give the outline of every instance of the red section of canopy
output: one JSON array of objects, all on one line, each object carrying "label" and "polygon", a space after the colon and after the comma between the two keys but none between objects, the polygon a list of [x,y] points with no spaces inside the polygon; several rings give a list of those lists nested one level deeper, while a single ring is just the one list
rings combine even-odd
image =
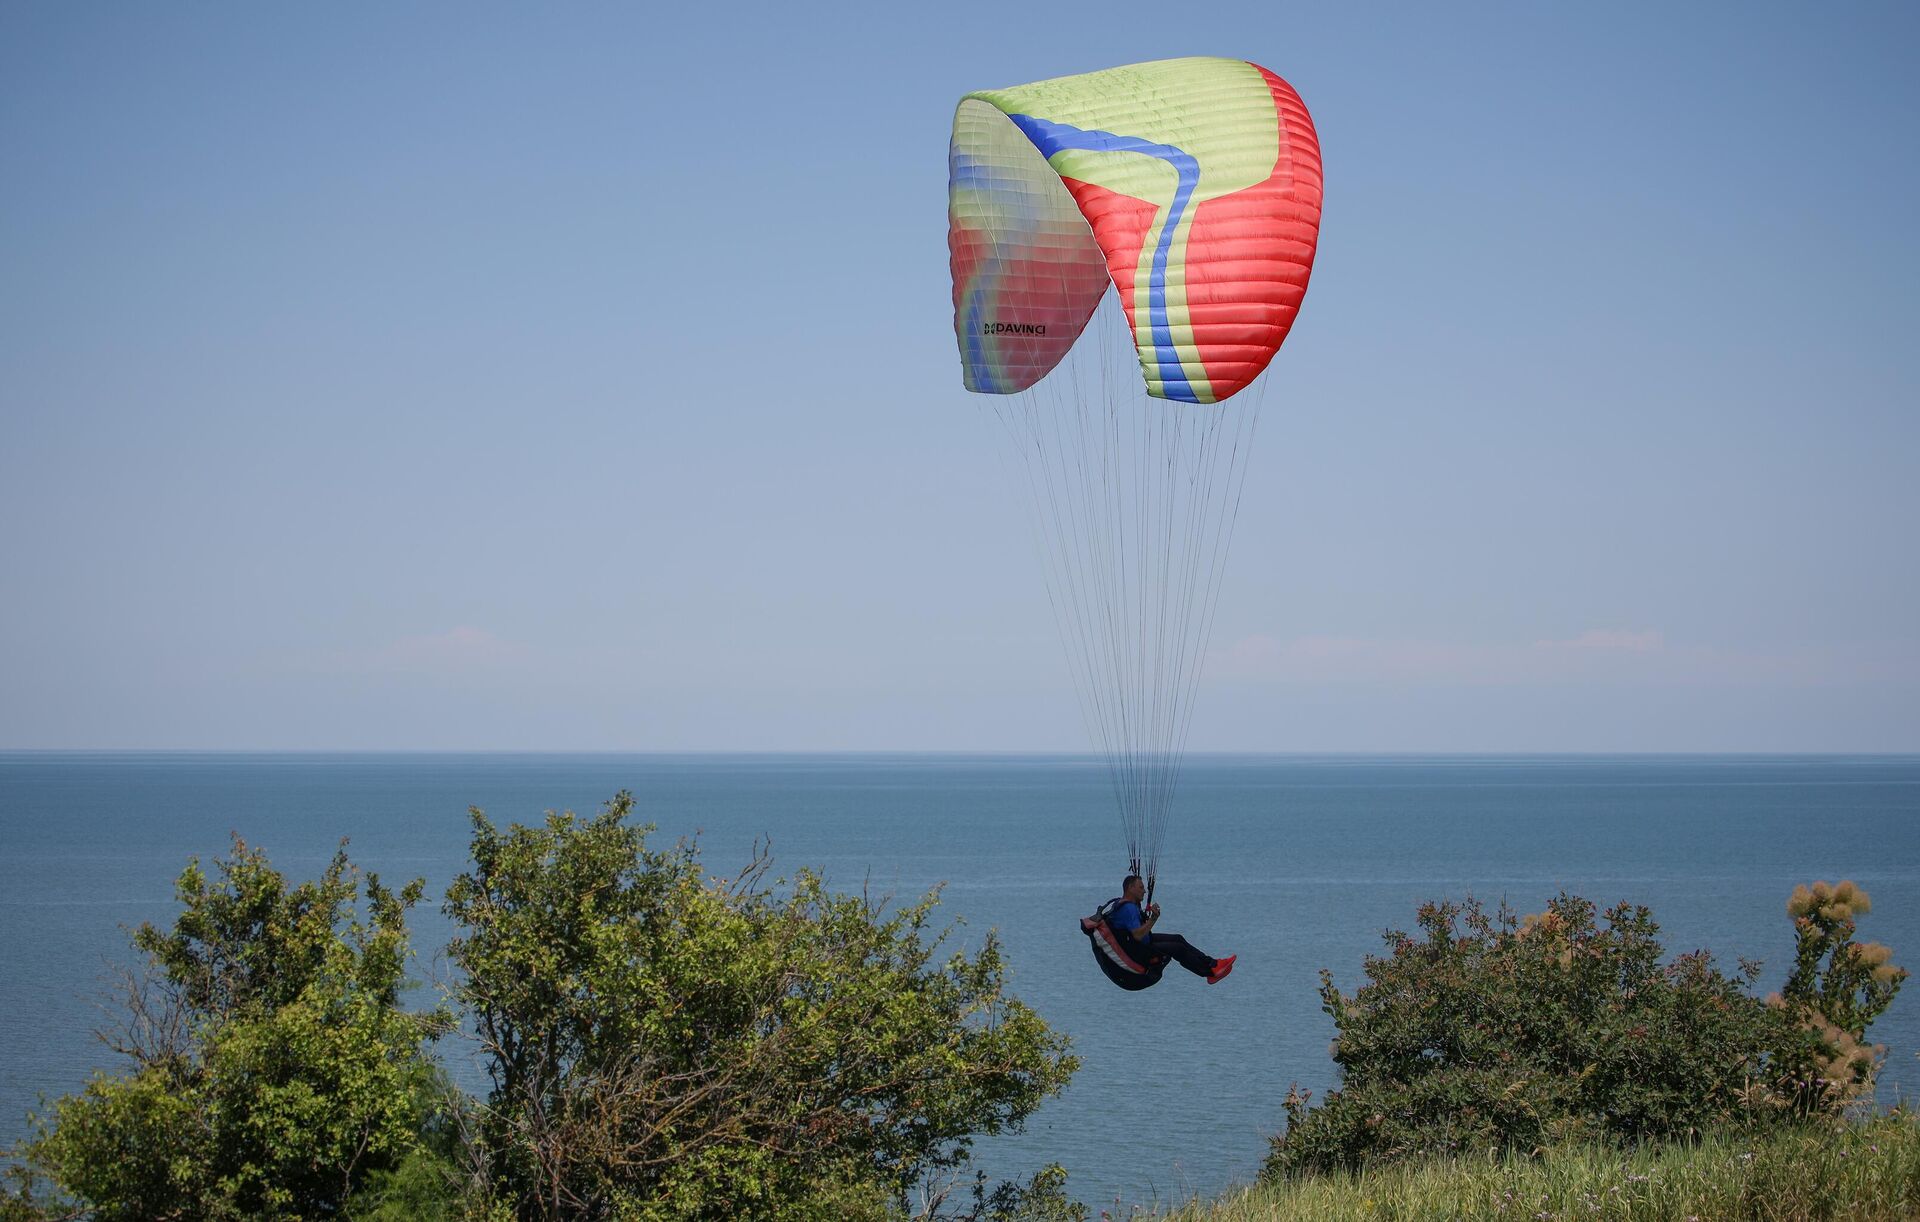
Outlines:
[{"label": "red section of canopy", "polygon": [[[1296,92],[1278,76],[1254,64],[1266,82],[1280,123],[1278,153],[1272,174],[1263,183],[1195,205],[1182,265],[1193,338],[1217,401],[1246,388],[1265,368],[1286,338],[1304,297],[1315,257],[1323,191],[1320,149],[1311,118]],[[1063,181],[1093,229],[1130,324],[1135,324],[1135,280],[1144,244],[1160,211],[1156,204],[1063,175]]]},{"label": "red section of canopy", "polygon": [[1254,64],[1268,84],[1280,123],[1279,153],[1272,175],[1262,184],[1198,204],[1186,245],[1185,276],[1195,343],[1217,401],[1246,387],[1268,364],[1292,327],[1308,285],[1315,256],[1323,193],[1322,165],[1317,136],[1308,112],[1295,91],[1278,76]]},{"label": "red section of canopy", "polygon": [[1134,301],[1136,272],[1145,241],[1159,210],[1154,203],[1063,175],[1062,180],[1092,227],[1095,238],[1106,258],[1109,272],[1130,325],[1134,324]]}]

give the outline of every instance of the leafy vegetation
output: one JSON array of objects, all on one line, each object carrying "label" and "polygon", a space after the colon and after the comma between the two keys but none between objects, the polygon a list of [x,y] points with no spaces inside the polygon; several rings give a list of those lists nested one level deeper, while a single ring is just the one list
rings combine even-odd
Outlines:
[{"label": "leafy vegetation", "polygon": [[1590,902],[1562,893],[1542,913],[1519,920],[1506,906],[1491,915],[1477,902],[1425,904],[1418,912],[1419,936],[1389,930],[1387,954],[1365,960],[1366,984],[1348,996],[1322,972],[1321,1001],[1339,1031],[1332,1050],[1343,1080],[1317,1107],[1296,1087],[1286,1097],[1287,1130],[1275,1138],[1265,1173],[1270,1177],[1353,1170],[1404,1157],[1478,1151],[1519,1152],[1588,1141],[1692,1140],[1709,1131],[1836,1116],[1870,1089],[1879,1053],[1863,1044],[1865,1029],[1890,1003],[1905,977],[1881,947],[1854,943],[1855,916],[1868,910],[1866,893],[1849,883],[1798,888],[1789,906],[1798,939],[1795,966],[1783,993],[1763,1003],[1748,992],[1760,965],[1743,961],[1736,976],[1723,973],[1705,951],[1664,962],[1656,924],[1645,907],[1621,904],[1599,916]]},{"label": "leafy vegetation", "polygon": [[810,872],[782,891],[767,886],[764,857],[734,879],[709,879],[690,846],[650,851],[623,795],[595,819],[553,815],[543,827],[499,830],[475,812],[471,869],[450,888],[446,908],[463,930],[451,949],[465,976],[456,996],[477,1025],[494,1089],[482,1110],[478,1149],[486,1182],[524,1218],[607,1216],[641,1218],[881,1215],[919,1180],[964,1163],[971,1136],[1018,1126],[1076,1067],[1061,1038],[1003,989],[1003,959],[991,934],[977,953],[934,962],[943,936],[929,928],[937,896],[892,911],[865,896],[833,894]]},{"label": "leafy vegetation", "polygon": [[1888,1008],[1909,973],[1890,962],[1891,950],[1882,944],[1854,942],[1857,916],[1872,910],[1868,893],[1845,879],[1835,887],[1823,881],[1796,887],[1786,907],[1796,929],[1796,958],[1785,987],[1766,1000],[1791,1026],[1792,1034],[1776,1049],[1774,1089],[1768,1098],[1799,1116],[1830,1114],[1868,1096],[1886,1049],[1864,1043],[1866,1029]]},{"label": "leafy vegetation", "polygon": [[[987,1222],[1073,1222],[1085,1213],[1066,1199],[1057,1167],[1020,1183],[953,1193],[974,1136],[1015,1128],[1076,1069],[1063,1039],[1006,991],[998,941],[938,959],[946,933],[932,926],[937,893],[905,907],[830,891],[815,874],[770,884],[764,855],[733,879],[709,878],[691,845],[652,850],[624,792],[593,818],[555,813],[540,826],[499,828],[474,811],[470,868],[449,889],[445,904],[459,931],[449,950],[461,973],[446,1008],[416,1014],[403,1007],[407,912],[422,896],[419,880],[394,893],[338,855],[318,881],[291,886],[259,851],[238,843],[211,883],[194,861],[178,881],[182,911],[170,931],[143,926],[133,938],[148,967],[128,981],[125,1023],[108,1040],[131,1064],[56,1102],[18,1150],[0,1219],[167,1218],[611,1219],[935,1217]],[[454,1092],[427,1057],[428,1042],[454,1029],[457,1017],[476,1040],[493,1087],[483,1101]]]},{"label": "leafy vegetation", "polygon": [[1411,1222],[1430,1219],[1536,1222],[1783,1222],[1819,1219],[1849,1222],[1902,1222],[1920,1215],[1920,1116],[1899,1111],[1846,1125],[1790,1123],[1748,1133],[1711,1133],[1694,1142],[1644,1144],[1630,1148],[1590,1143],[1502,1157],[1422,1155],[1348,1171],[1270,1180],[1171,1212],[1167,1222]]},{"label": "leafy vegetation", "polygon": [[433,1126],[439,1089],[424,1045],[448,1027],[445,1013],[408,1013],[399,1003],[407,952],[405,914],[421,897],[419,880],[394,893],[337,854],[319,879],[292,886],[254,849],[236,839],[231,858],[216,863],[215,880],[191,862],[177,884],[182,911],[169,931],[143,924],[132,936],[146,966],[125,978],[125,1019],[104,1038],[131,1063],[126,1074],[96,1075],[81,1094],[59,1100],[21,1149],[13,1216],[60,1215],[82,1208],[98,1219],[313,1217],[337,1214],[360,1184],[409,1160]]}]

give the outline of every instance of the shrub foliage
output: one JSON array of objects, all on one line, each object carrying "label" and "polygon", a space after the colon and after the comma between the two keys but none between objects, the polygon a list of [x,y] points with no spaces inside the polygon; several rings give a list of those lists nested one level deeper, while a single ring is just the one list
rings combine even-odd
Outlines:
[{"label": "shrub foliage", "polygon": [[313,1217],[335,1215],[366,1178],[401,1164],[419,1148],[433,1111],[434,1077],[424,1045],[446,1025],[443,1013],[408,1013],[399,1003],[407,955],[406,912],[421,896],[418,879],[395,893],[337,853],[319,879],[291,886],[260,851],[236,839],[231,858],[217,861],[214,880],[192,861],[177,882],[181,911],[170,930],[143,924],[132,937],[146,964],[125,978],[125,1019],[103,1038],[130,1062],[127,1073],[95,1076],[82,1093],[59,1100],[20,1150],[14,1216],[79,1212],[98,1219]]},{"label": "shrub foliage", "polygon": [[1854,915],[1867,910],[1866,894],[1852,884],[1820,885],[1795,892],[1797,962],[1782,994],[1763,1003],[1749,992],[1761,965],[1745,960],[1729,975],[1703,950],[1665,962],[1656,924],[1646,907],[1621,903],[1600,915],[1589,901],[1562,893],[1540,914],[1519,919],[1505,906],[1489,914],[1478,901],[1430,903],[1419,909],[1417,933],[1387,932],[1388,953],[1366,959],[1362,988],[1344,995],[1323,970],[1320,996],[1339,1033],[1331,1049],[1343,1082],[1318,1105],[1295,1087],[1286,1097],[1287,1130],[1274,1138],[1265,1173],[1274,1177],[1343,1168],[1418,1154],[1479,1150],[1530,1151],[1568,1142],[1692,1138],[1712,1128],[1833,1114],[1871,1088],[1875,1052],[1860,1043],[1867,1025],[1885,1009],[1906,973],[1888,964],[1885,949],[1852,943]]},{"label": "shrub foliage", "polygon": [[1872,910],[1868,893],[1847,879],[1834,886],[1823,881],[1796,887],[1786,906],[1796,932],[1795,960],[1785,987],[1766,1001],[1788,1021],[1790,1030],[1779,1046],[1769,1101],[1796,1115],[1826,1115],[1869,1097],[1886,1048],[1865,1043],[1865,1031],[1891,1003],[1909,973],[1890,962],[1891,950],[1882,944],[1855,942],[1856,918]]},{"label": "shrub foliage", "polygon": [[1073,1072],[1065,1041],[1003,989],[1003,959],[991,934],[977,953],[936,960],[943,934],[930,928],[936,895],[894,910],[863,895],[834,894],[806,871],[789,887],[767,884],[764,856],[733,879],[709,879],[690,845],[654,851],[627,818],[633,801],[622,793],[597,818],[552,815],[543,826],[500,829],[474,812],[471,869],[450,888],[446,909],[463,930],[451,949],[465,976],[458,996],[476,1024],[493,1084],[477,1143],[487,1181],[520,1217],[837,1217],[883,1212],[923,1176],[961,1163],[972,1135],[1016,1127]]},{"label": "shrub foliage", "polygon": [[1083,1218],[1051,1167],[1024,1183],[976,1188],[971,1211],[954,1194],[973,1136],[1016,1127],[1075,1070],[1064,1039],[1004,990],[1004,961],[991,934],[975,953],[943,953],[933,894],[907,907],[830,891],[814,873],[771,884],[764,854],[735,879],[708,878],[690,844],[651,850],[623,792],[596,817],[551,814],[541,826],[499,828],[474,811],[470,867],[449,889],[445,907],[459,929],[449,951],[461,974],[449,992],[493,1082],[484,1101],[455,1092],[427,1056],[427,1044],[456,1025],[452,1007],[414,1014],[402,1005],[409,911],[423,894],[419,880],[394,893],[338,855],[318,880],[292,885],[256,850],[238,842],[211,881],[194,861],[178,880],[182,910],[170,929],[142,926],[132,937],[147,966],[127,979],[125,1021],[106,1037],[129,1065],[56,1102],[12,1156],[0,1220],[309,1218],[452,1219],[884,1218],[914,1214],[986,1222]]}]

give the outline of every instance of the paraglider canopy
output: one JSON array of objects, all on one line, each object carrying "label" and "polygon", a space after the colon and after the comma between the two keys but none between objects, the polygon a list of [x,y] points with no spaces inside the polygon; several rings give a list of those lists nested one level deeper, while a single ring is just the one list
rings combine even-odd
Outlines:
[{"label": "paraglider canopy", "polygon": [[1028,389],[1055,368],[1077,341],[1110,283],[1130,324],[1148,395],[1189,403],[1220,403],[1252,383],[1282,345],[1305,294],[1316,248],[1322,193],[1319,147],[1311,119],[1295,91],[1277,75],[1244,60],[1185,57],[967,94],[956,111],[950,148],[950,242],[956,326],[967,388],[1002,395]]}]

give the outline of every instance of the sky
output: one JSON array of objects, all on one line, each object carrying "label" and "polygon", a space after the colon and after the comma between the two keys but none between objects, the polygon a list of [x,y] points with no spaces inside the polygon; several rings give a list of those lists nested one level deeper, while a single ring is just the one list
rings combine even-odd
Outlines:
[{"label": "sky", "polygon": [[871,5],[77,5],[10,2],[0,19],[0,748],[1079,751],[1088,743],[989,412],[959,385],[945,249],[946,134],[963,92],[1181,54],[1243,56],[1287,77],[1315,115],[1328,186],[1315,280],[1273,369],[1191,737],[1196,750],[1301,752],[1920,751],[1920,237],[1919,9],[1909,5]]}]

